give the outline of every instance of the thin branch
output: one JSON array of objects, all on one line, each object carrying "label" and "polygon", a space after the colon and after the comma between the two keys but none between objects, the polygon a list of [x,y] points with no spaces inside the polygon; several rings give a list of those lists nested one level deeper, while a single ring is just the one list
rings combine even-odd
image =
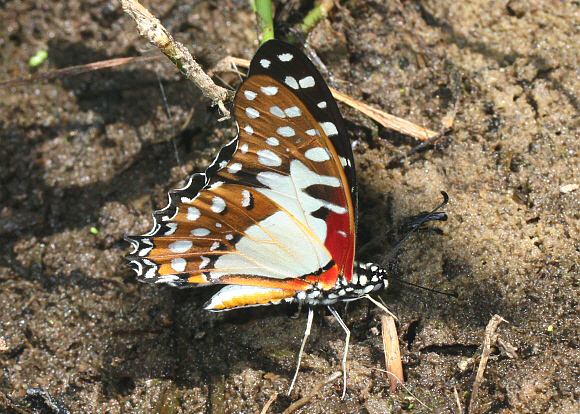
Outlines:
[{"label": "thin branch", "polygon": [[139,33],[144,36],[153,44],[159,48],[177,67],[186,77],[194,82],[200,89],[204,95],[211,100],[213,104],[217,104],[225,118],[229,118],[230,114],[223,102],[233,99],[234,94],[226,89],[216,85],[208,75],[203,71],[201,67],[193,58],[185,46],[175,40],[163,26],[160,21],[156,18],[144,7],[137,0],[121,0],[122,6],[124,11],[135,20]]}]

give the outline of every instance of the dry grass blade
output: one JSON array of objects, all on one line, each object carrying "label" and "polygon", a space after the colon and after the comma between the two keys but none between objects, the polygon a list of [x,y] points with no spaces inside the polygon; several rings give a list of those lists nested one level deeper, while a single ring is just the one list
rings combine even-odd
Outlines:
[{"label": "dry grass blade", "polygon": [[346,95],[331,88],[334,98],[350,106],[364,114],[386,128],[394,130],[403,134],[408,135],[420,140],[427,140],[438,135],[436,132],[417,125],[409,121],[397,117],[358,101]]},{"label": "dry grass blade", "polygon": [[394,393],[398,385],[404,382],[402,363],[400,355],[400,350],[397,332],[394,318],[389,315],[381,315],[382,331],[382,336],[385,359],[386,370],[390,383],[390,392]]},{"label": "dry grass blade", "polygon": [[494,333],[501,322],[508,322],[500,316],[496,314],[491,319],[486,328],[481,358],[475,380],[468,410],[468,413],[472,413],[476,406],[477,394],[483,378],[488,359],[491,353],[491,349],[497,340],[497,335]]}]

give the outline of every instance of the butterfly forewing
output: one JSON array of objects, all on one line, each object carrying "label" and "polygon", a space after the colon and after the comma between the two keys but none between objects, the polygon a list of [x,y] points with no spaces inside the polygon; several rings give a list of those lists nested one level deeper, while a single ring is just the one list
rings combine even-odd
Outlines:
[{"label": "butterfly forewing", "polygon": [[[146,235],[131,238],[136,250],[129,256],[141,279],[178,285],[221,284],[241,285],[224,291],[223,295],[234,307],[261,302],[255,297],[276,298],[291,297],[297,291],[307,289],[317,282],[322,289],[332,289],[338,276],[351,277],[354,251],[354,209],[351,189],[355,192],[351,150],[336,105],[320,75],[302,54],[280,42],[267,42],[253,59],[249,76],[239,89],[234,104],[234,114],[239,130],[238,137],[224,148],[205,173],[193,176],[185,188],[171,192],[169,206],[155,213],[155,227]],[[246,301],[243,286],[252,286],[253,303]],[[296,84],[288,79],[293,70]]]}]

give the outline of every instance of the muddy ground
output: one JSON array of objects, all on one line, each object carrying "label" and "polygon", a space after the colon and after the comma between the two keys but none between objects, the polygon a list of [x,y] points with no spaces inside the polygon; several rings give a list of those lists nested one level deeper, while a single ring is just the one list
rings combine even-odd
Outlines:
[{"label": "muddy ground", "polygon": [[[332,74],[336,88],[362,101],[436,131],[443,130],[441,121],[456,110],[453,126],[436,145],[402,160],[401,155],[419,142],[383,128],[348,107],[341,106],[354,144],[360,190],[359,247],[361,260],[384,261],[401,234],[404,219],[439,204],[441,189],[449,193],[448,221],[411,236],[390,266],[394,277],[459,295],[458,300],[394,283],[382,297],[397,318],[407,387],[390,395],[384,367],[379,310],[364,300],[339,309],[353,333],[349,356],[350,371],[346,399],[341,401],[341,380],[326,385],[299,413],[459,412],[453,389],[464,407],[469,404],[475,374],[473,366],[463,364],[478,353],[487,322],[496,312],[510,323],[500,325],[498,337],[517,348],[517,359],[495,349],[488,363],[475,412],[495,413],[580,412],[579,272],[580,190],[568,185],[579,181],[580,4],[569,1],[449,1],[406,2],[345,0],[309,36],[310,44]],[[215,289],[180,290],[138,283],[122,257],[130,250],[123,236],[149,231],[152,210],[166,206],[166,192],[183,184],[188,173],[205,169],[219,148],[236,134],[231,122],[218,123],[219,113],[163,57],[53,81],[0,87],[0,412],[35,412],[33,406],[57,413],[26,393],[28,389],[42,389],[72,413],[257,413],[275,392],[280,394],[268,412],[281,412],[340,367],[345,334],[325,310],[318,311],[295,391],[286,397],[307,315],[292,320],[296,308],[274,307],[210,314],[200,309]],[[0,10],[0,80],[118,57],[159,55],[136,32],[117,1],[53,2],[35,1],[4,1]],[[178,1],[143,2],[206,65],[226,55],[250,58],[258,46],[253,15],[246,1]],[[278,16],[277,27],[283,31],[300,21],[312,4],[291,1]],[[48,59],[35,69],[27,61],[39,50],[48,50]],[[222,74],[221,79],[236,87],[236,75]],[[159,83],[163,84],[170,115],[164,103]]]}]

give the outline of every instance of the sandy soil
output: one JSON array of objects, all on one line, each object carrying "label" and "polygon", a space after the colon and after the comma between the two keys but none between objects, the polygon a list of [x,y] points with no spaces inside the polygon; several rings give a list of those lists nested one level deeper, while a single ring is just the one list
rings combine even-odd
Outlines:
[{"label": "sandy soil", "polygon": [[[434,224],[444,232],[424,231],[409,238],[392,266],[394,277],[460,295],[458,300],[396,284],[382,296],[398,319],[407,388],[389,395],[384,366],[378,309],[362,301],[339,309],[353,332],[347,397],[340,401],[341,381],[326,386],[299,413],[458,412],[454,387],[464,408],[469,402],[474,379],[474,367],[462,370],[460,365],[478,353],[488,319],[496,312],[510,322],[499,327],[499,337],[518,348],[516,360],[497,350],[491,354],[475,412],[495,413],[580,412],[579,272],[580,192],[564,185],[579,183],[580,5],[570,1],[475,1],[373,2],[345,1],[308,38],[334,78],[335,87],[367,103],[435,130],[442,130],[441,120],[456,108],[453,127],[435,146],[401,161],[399,155],[418,143],[412,139],[382,128],[352,110],[341,106],[354,141],[360,187],[359,245],[366,247],[358,259],[383,261],[400,235],[403,219],[439,204],[441,189],[449,193],[448,222]],[[138,283],[122,257],[130,249],[123,236],[149,231],[152,210],[165,206],[167,191],[183,183],[188,173],[202,170],[235,132],[231,123],[217,123],[219,113],[163,58],[51,81],[0,88],[0,336],[6,343],[0,351],[0,412],[60,412],[47,406],[48,394],[72,413],[258,413],[274,393],[280,394],[268,412],[281,412],[340,367],[345,334],[324,310],[317,313],[303,368],[294,391],[286,396],[306,318],[291,319],[294,308],[264,308],[209,315],[200,306],[212,295],[212,289],[180,290]],[[5,1],[0,9],[0,80],[112,58],[156,54],[139,35],[117,1],[32,2]],[[226,54],[250,58],[257,47],[254,18],[245,1],[144,2],[172,32],[206,63]],[[297,23],[309,7],[287,9],[278,22],[282,29]],[[48,50],[48,59],[36,69],[27,62],[39,50]],[[45,390],[45,398],[25,396],[31,388]],[[171,116],[167,115],[158,80],[162,82]],[[222,79],[235,85],[236,77],[225,74]]]}]

